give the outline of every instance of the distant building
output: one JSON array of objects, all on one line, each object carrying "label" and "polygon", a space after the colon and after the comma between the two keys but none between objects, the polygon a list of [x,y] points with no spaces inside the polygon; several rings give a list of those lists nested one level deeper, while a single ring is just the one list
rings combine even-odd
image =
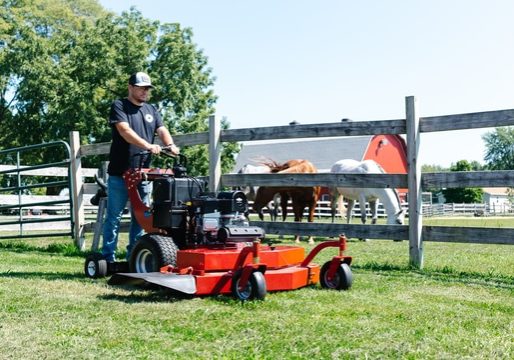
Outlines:
[{"label": "distant building", "polygon": [[483,200],[486,205],[489,209],[489,213],[504,213],[509,211],[511,207],[511,203],[509,195],[509,187],[493,187],[491,188],[483,188]]}]

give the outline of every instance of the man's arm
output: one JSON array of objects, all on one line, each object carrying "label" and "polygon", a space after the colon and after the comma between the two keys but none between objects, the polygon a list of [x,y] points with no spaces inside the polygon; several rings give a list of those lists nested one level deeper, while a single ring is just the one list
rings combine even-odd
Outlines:
[{"label": "man's arm", "polygon": [[170,146],[170,150],[174,155],[179,154],[180,150],[174,143],[171,135],[168,130],[165,126],[160,126],[156,131],[162,142],[165,146]]},{"label": "man's arm", "polygon": [[[127,122],[118,122],[114,124],[120,135],[123,139],[129,143],[149,151],[154,154],[159,154],[162,148],[158,145],[149,143],[143,139],[133,130],[132,130]],[[171,140],[171,135],[170,138]]]}]

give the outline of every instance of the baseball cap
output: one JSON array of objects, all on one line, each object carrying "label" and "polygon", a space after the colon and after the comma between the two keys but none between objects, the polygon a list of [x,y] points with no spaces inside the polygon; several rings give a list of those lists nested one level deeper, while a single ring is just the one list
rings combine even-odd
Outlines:
[{"label": "baseball cap", "polygon": [[154,87],[151,83],[151,79],[150,79],[149,75],[143,72],[137,72],[133,74],[132,74],[129,79],[129,84],[134,86],[145,87],[149,87],[153,88]]}]

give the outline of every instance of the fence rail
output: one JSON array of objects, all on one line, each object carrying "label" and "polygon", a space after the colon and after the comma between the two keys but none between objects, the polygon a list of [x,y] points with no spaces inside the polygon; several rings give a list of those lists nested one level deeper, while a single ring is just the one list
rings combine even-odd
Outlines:
[{"label": "fence rail", "polygon": [[[497,187],[510,186],[514,180],[514,171],[449,172],[421,174],[421,167],[418,161],[419,146],[422,139],[421,133],[507,126],[514,125],[514,109],[462,114],[427,117],[420,117],[417,99],[411,96],[405,99],[406,119],[383,120],[305,125],[297,125],[221,130],[218,117],[211,116],[209,122],[211,131],[193,134],[175,135],[174,140],[179,147],[209,144],[210,158],[210,191],[217,191],[220,186],[254,186],[258,185],[275,186],[314,186],[375,187],[408,188],[409,196],[409,225],[361,225],[253,222],[270,233],[285,233],[293,234],[304,232],[320,236],[336,236],[341,233],[357,237],[409,240],[409,248],[410,262],[417,267],[423,267],[423,240],[434,241],[454,241],[461,242],[514,244],[513,229],[493,229],[422,226],[422,205],[421,196],[423,187]],[[290,174],[286,176],[278,174],[257,175],[253,174],[219,174],[221,142],[227,142],[346,136],[377,135],[380,134],[406,134],[409,170],[407,174],[370,174],[366,175],[348,174]],[[83,232],[85,228],[83,190],[81,174],[81,157],[108,154],[110,143],[80,145],[78,132],[71,132],[70,137],[74,209],[74,218],[77,224],[74,236],[78,246],[83,247]]]}]

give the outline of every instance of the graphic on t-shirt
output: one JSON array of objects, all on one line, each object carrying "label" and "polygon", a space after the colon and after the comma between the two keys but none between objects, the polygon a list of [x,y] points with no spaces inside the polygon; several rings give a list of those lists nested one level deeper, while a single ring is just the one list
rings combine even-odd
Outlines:
[{"label": "graphic on t-shirt", "polygon": [[146,114],[145,116],[145,120],[149,123],[153,122],[154,118],[151,114]]}]

